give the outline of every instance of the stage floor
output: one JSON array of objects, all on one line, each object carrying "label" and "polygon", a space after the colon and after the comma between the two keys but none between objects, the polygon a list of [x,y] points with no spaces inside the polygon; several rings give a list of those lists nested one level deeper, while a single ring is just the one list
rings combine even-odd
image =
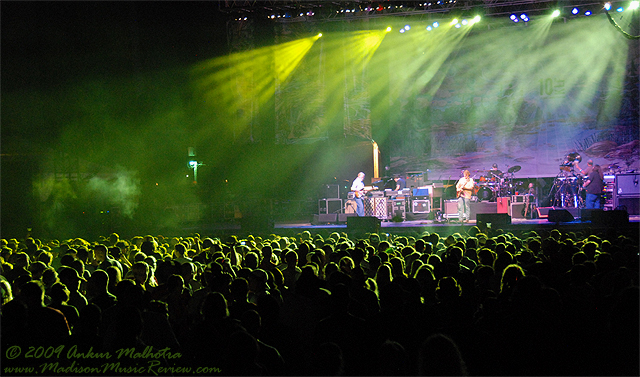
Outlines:
[{"label": "stage floor", "polygon": [[[466,223],[461,223],[454,219],[444,221],[426,220],[411,220],[399,222],[387,221],[381,221],[379,227],[350,227],[345,223],[313,224],[309,221],[276,222],[271,224],[257,223],[246,224],[238,223],[212,224],[193,226],[183,230],[198,232],[204,236],[233,234],[243,236],[250,234],[262,235],[275,234],[283,236],[294,236],[305,230],[309,231],[313,234],[328,234],[332,232],[345,232],[350,235],[360,234],[368,232],[379,232],[400,235],[417,235],[436,232],[441,235],[446,235],[458,232],[466,234],[472,226],[478,225],[476,220],[471,220]],[[629,222],[620,222],[594,223],[577,218],[568,222],[551,222],[546,218],[532,219],[512,218],[510,224],[489,224],[490,229],[501,229],[506,232],[515,232],[519,233],[533,230],[552,229],[559,229],[563,231],[580,231],[590,233],[608,232],[615,230],[637,237],[640,232],[640,215],[629,215]]]}]

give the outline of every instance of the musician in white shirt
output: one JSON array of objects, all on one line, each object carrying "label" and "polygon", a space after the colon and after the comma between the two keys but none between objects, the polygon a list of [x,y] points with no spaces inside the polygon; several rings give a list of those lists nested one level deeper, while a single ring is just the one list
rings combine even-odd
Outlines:
[{"label": "musician in white shirt", "polygon": [[351,191],[353,191],[355,195],[356,207],[356,214],[361,217],[365,216],[364,215],[364,204],[363,200],[364,196],[364,190],[365,186],[363,181],[365,176],[364,172],[359,172],[357,178],[353,182],[351,187]]},{"label": "musician in white shirt", "polygon": [[475,182],[470,176],[469,170],[464,170],[463,177],[459,179],[456,185],[456,190],[458,198],[458,206],[457,204],[459,219],[462,222],[468,222],[470,217],[470,202],[475,186]]}]

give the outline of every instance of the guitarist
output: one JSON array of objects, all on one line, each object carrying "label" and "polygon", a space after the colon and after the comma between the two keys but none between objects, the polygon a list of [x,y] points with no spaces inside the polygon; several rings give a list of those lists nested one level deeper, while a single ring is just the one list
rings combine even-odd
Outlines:
[{"label": "guitarist", "polygon": [[456,185],[456,190],[458,201],[458,210],[459,220],[462,222],[468,222],[470,217],[470,201],[474,190],[476,185],[473,179],[471,178],[469,170],[464,170],[463,177],[459,179]]},{"label": "guitarist", "polygon": [[352,182],[351,191],[355,193],[356,209],[356,214],[361,217],[365,216],[364,215],[364,203],[363,199],[365,195],[365,186],[363,181],[365,176],[364,172],[359,172],[356,179]]},{"label": "guitarist", "polygon": [[525,196],[525,204],[523,209],[522,214],[524,218],[533,219],[534,217],[534,213],[536,205],[535,202],[536,194],[536,190],[533,183],[529,183],[528,188],[527,194]]}]

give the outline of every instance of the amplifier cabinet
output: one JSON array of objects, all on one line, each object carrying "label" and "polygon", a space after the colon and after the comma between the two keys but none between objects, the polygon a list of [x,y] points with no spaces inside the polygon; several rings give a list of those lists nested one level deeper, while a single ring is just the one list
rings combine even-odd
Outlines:
[{"label": "amplifier cabinet", "polygon": [[427,199],[423,200],[416,199],[412,200],[412,213],[427,213],[431,212],[430,200]]},{"label": "amplifier cabinet", "polygon": [[356,214],[356,207],[357,205],[355,199],[347,199],[345,203],[344,213],[347,214]]},{"label": "amplifier cabinet", "polygon": [[385,197],[377,198],[368,197],[364,199],[364,204],[365,216],[373,216],[379,219],[387,219],[387,206],[386,202],[387,200]]},{"label": "amplifier cabinet", "polygon": [[444,217],[447,219],[454,218],[458,218],[458,211],[457,207],[458,205],[458,201],[457,199],[455,200],[445,200],[444,203]]},{"label": "amplifier cabinet", "polygon": [[323,192],[323,197],[329,199],[337,199],[341,198],[340,193],[340,185],[336,184],[327,184],[323,186],[322,194]]},{"label": "amplifier cabinet", "polygon": [[628,196],[640,197],[640,174],[618,174],[615,178],[616,184],[615,184],[617,196],[622,197],[630,197]]},{"label": "amplifier cabinet", "polygon": [[327,214],[342,213],[342,199],[320,199],[318,203],[318,214]]}]

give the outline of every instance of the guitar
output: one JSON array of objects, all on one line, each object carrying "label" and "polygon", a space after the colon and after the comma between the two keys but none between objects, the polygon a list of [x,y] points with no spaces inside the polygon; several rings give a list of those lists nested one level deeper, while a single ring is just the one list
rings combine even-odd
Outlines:
[{"label": "guitar", "polygon": [[366,194],[369,191],[376,190],[379,188],[375,186],[366,186],[364,189],[356,191],[353,191],[354,193],[355,198],[364,198]]},{"label": "guitar", "polygon": [[473,193],[477,193],[479,189],[479,187],[478,185],[474,183],[474,185],[473,189],[462,188],[462,190],[456,191],[456,198],[460,198],[461,194],[462,196],[463,191],[470,191]]}]

